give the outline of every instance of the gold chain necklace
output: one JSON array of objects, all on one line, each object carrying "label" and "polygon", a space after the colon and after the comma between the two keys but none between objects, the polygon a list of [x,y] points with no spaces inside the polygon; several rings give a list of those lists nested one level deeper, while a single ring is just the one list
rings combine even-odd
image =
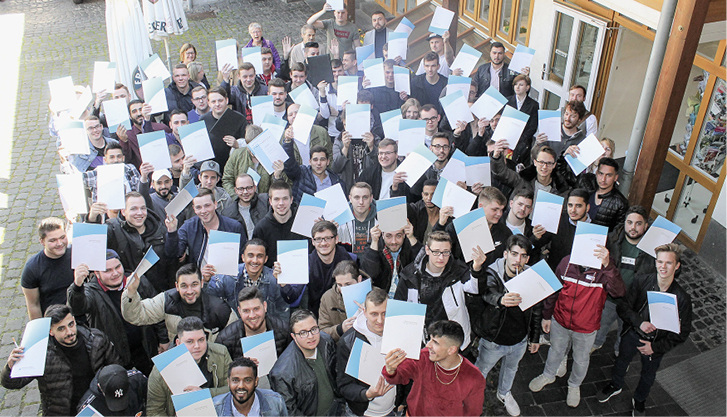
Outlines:
[{"label": "gold chain necklace", "polygon": [[[446,370],[437,363],[435,363],[435,375],[437,379],[441,384],[445,385],[449,385],[453,383],[456,379],[461,369],[462,361],[461,356],[460,358],[460,362],[454,370]],[[438,371],[441,367],[441,371],[445,376],[449,376],[451,375],[446,373],[449,372],[454,372],[453,376],[450,382],[446,383],[441,380],[438,374],[439,372]]]}]

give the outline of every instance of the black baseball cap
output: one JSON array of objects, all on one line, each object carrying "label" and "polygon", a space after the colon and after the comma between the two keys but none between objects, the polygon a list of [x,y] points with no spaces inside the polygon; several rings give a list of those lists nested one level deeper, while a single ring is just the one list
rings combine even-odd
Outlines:
[{"label": "black baseball cap", "polygon": [[98,376],[98,383],[105,398],[107,407],[114,412],[125,411],[128,407],[129,397],[128,393],[129,387],[129,381],[126,369],[119,365],[108,365],[100,370]]}]

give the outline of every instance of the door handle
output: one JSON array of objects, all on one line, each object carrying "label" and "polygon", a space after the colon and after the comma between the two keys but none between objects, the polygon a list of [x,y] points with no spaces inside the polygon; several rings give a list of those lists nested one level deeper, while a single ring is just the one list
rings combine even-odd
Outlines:
[{"label": "door handle", "polygon": [[546,69],[546,65],[544,62],[542,69],[541,76],[541,80],[543,80],[545,79]]}]

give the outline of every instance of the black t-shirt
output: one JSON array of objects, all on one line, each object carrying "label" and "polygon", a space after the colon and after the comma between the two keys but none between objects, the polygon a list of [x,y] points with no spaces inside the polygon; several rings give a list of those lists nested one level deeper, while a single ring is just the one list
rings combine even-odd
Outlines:
[{"label": "black t-shirt", "polygon": [[71,248],[69,247],[63,256],[57,259],[52,259],[46,256],[43,250],[28,259],[21,276],[21,287],[28,289],[38,289],[41,309],[43,315],[48,306],[55,304],[66,304],[67,300],[66,292],[68,288],[74,280],[73,271],[71,268]]},{"label": "black t-shirt", "polygon": [[[385,28],[380,31],[374,30],[375,39],[374,43],[375,49],[375,58],[384,58],[383,51],[383,45],[387,42],[386,39],[387,37],[386,30]],[[394,58],[396,57],[391,57]]]},{"label": "black t-shirt", "polygon": [[74,409],[89,386],[95,375],[92,368],[90,359],[85,344],[84,340],[81,334],[77,332],[77,343],[71,347],[67,347],[57,343],[57,345],[62,353],[64,354],[71,364],[71,371],[73,390],[71,400],[71,404]]}]

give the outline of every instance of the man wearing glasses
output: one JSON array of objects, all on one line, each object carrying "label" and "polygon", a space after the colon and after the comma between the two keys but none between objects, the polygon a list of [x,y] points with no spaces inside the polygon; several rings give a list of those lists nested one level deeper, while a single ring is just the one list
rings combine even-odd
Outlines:
[{"label": "man wearing glasses", "polygon": [[258,194],[258,189],[251,175],[243,173],[236,178],[234,187],[235,195],[232,199],[232,203],[226,206],[222,213],[224,215],[245,224],[248,235],[248,239],[251,239],[254,230],[255,224],[265,217],[269,210],[268,194],[264,193]]},{"label": "man wearing glasses", "polygon": [[298,310],[291,315],[290,321],[291,335],[293,341],[280,356],[271,370],[269,376],[272,389],[283,396],[289,415],[302,416],[341,415],[330,409],[338,403],[334,400],[339,396],[336,391],[335,368],[336,361],[335,344],[329,335],[321,332],[316,319],[312,312],[308,310]]},{"label": "man wearing glasses", "polygon": [[[418,201],[421,197],[424,182],[429,179],[439,180],[440,176],[450,159],[452,152],[452,138],[448,133],[442,132],[438,132],[433,135],[429,149],[434,153],[437,158],[433,164],[417,182],[411,187],[410,196],[413,199],[410,201]],[[405,172],[402,176],[402,181],[407,181]],[[464,188],[464,183],[457,183]]]},{"label": "man wearing glasses", "polygon": [[537,200],[537,193],[542,190],[556,195],[566,195],[570,188],[568,184],[555,169],[558,158],[556,152],[547,145],[536,145],[531,152],[533,164],[518,173],[507,167],[504,152],[507,148],[507,141],[503,139],[497,142],[491,158],[492,178],[511,188],[516,192],[521,189],[526,189],[534,193],[534,201]]},{"label": "man wearing glasses", "polygon": [[192,94],[192,102],[195,108],[187,113],[189,123],[194,123],[200,120],[201,116],[207,113],[211,110],[209,105],[208,98],[208,90],[204,86],[200,85],[192,89],[191,96]]},{"label": "man wearing glasses", "polygon": [[431,142],[434,135],[437,133],[440,121],[441,121],[441,116],[439,112],[435,106],[431,104],[427,104],[422,107],[420,114],[420,120],[424,120],[426,122],[425,129],[425,136],[424,138],[426,146],[431,146]]},{"label": "man wearing glasses", "polygon": [[89,144],[90,153],[85,155],[77,154],[70,154],[67,161],[80,172],[93,171],[96,167],[104,164],[104,160],[105,150],[108,144],[113,143],[119,143],[115,140],[103,136],[103,127],[97,116],[90,116],[84,123],[84,127],[87,133]]}]

